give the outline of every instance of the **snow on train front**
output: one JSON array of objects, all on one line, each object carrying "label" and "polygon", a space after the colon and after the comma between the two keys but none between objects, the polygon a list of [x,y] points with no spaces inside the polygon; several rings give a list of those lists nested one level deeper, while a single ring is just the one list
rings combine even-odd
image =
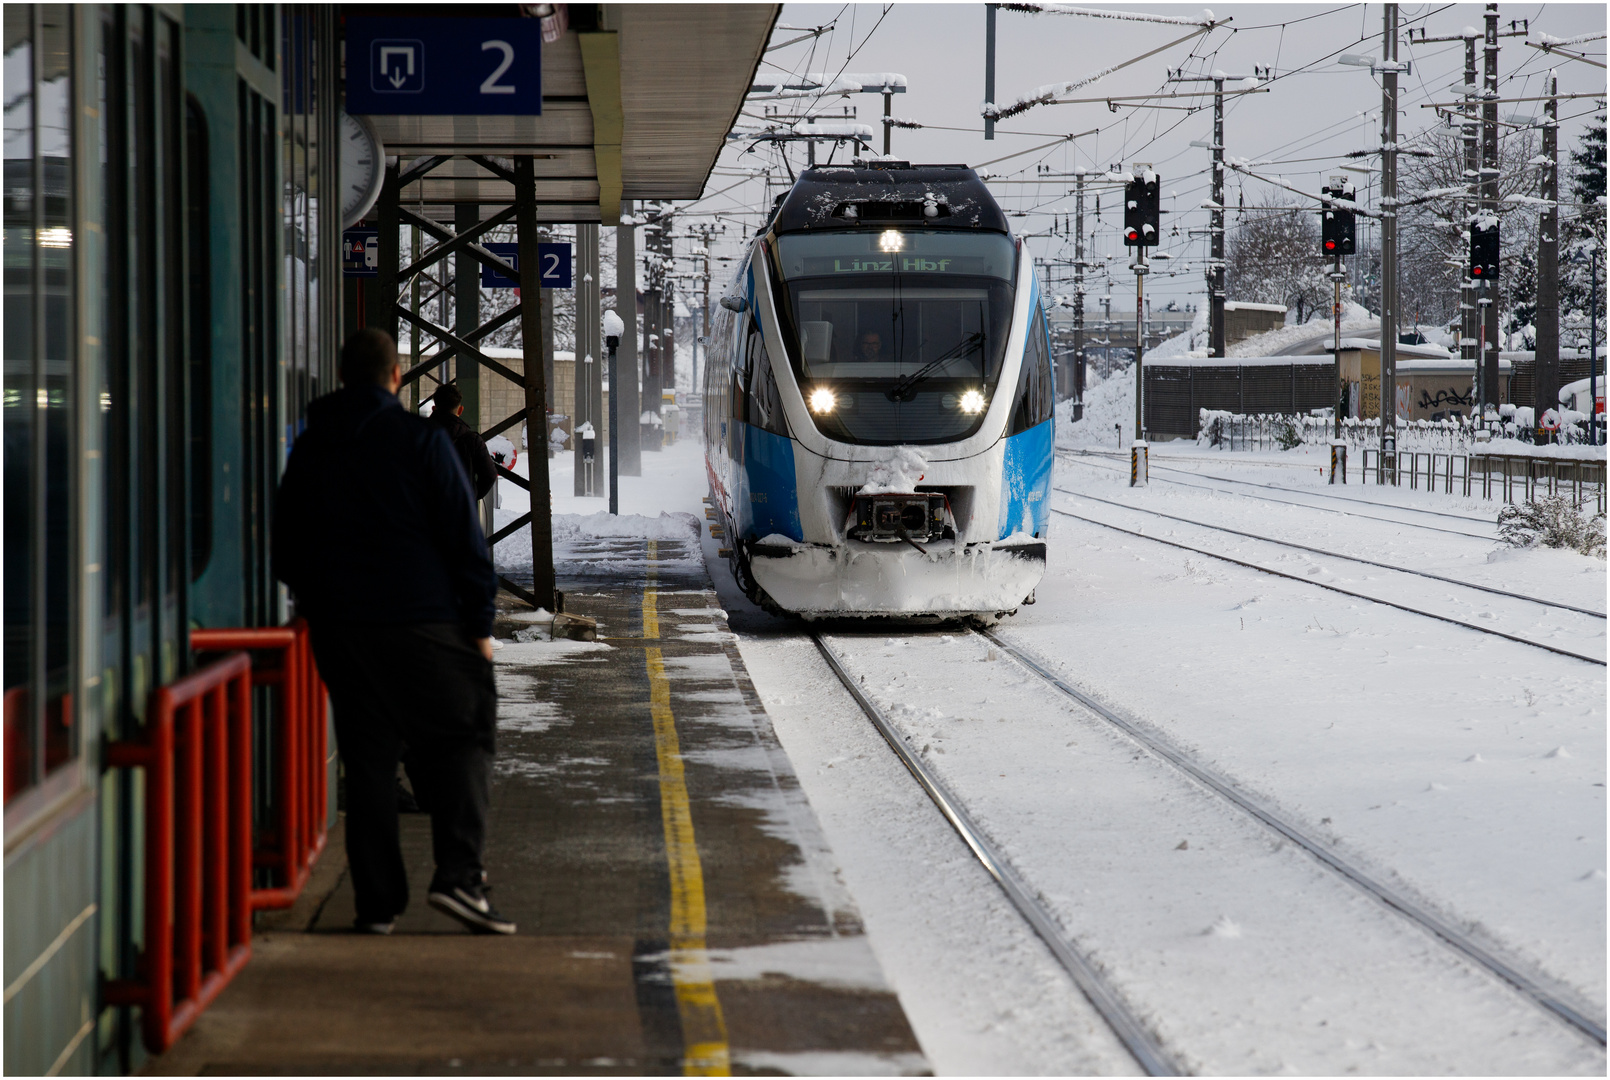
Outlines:
[{"label": "snow on train front", "polygon": [[878,161],[806,170],[750,244],[713,323],[705,383],[706,458],[713,503],[722,519],[735,578],[752,599],[769,609],[807,616],[999,617],[1030,601],[1044,571],[1053,457],[1053,377],[1048,335],[1031,257],[978,176],[967,167]]}]

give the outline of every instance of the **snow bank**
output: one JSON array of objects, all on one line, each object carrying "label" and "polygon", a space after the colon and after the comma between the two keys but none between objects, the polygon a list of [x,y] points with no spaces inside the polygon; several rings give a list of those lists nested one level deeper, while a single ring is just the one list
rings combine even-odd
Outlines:
[{"label": "snow bank", "polygon": [[1064,447],[1096,447],[1121,450],[1121,439],[1114,429],[1115,424],[1122,424],[1122,441],[1132,436],[1134,416],[1134,381],[1133,364],[1102,380],[1093,368],[1088,371],[1084,400],[1084,417],[1077,422],[1071,419],[1071,401],[1058,404],[1057,445]]},{"label": "snow bank", "polygon": [[[556,547],[582,539],[603,538],[632,538],[662,540],[697,540],[700,533],[699,521],[693,514],[680,512],[663,512],[657,517],[630,514],[613,516],[604,511],[587,515],[557,514],[553,516],[553,539]],[[522,528],[497,543],[495,550],[495,562],[499,570],[529,570],[532,556],[530,530]]]}]

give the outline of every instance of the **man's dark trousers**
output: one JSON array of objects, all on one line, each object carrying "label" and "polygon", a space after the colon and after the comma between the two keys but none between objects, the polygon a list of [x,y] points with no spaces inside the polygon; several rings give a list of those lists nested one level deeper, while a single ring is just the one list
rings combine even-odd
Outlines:
[{"label": "man's dark trousers", "polygon": [[359,923],[388,923],[405,910],[408,902],[407,874],[400,848],[395,777],[402,747],[410,748],[410,775],[431,815],[436,876],[432,887],[482,881],[482,851],[489,800],[490,767],[495,748],[496,696],[491,662],[483,658],[468,630],[457,624],[363,625],[322,622],[312,624],[312,644],[319,670],[329,690],[346,785],[346,843]]}]

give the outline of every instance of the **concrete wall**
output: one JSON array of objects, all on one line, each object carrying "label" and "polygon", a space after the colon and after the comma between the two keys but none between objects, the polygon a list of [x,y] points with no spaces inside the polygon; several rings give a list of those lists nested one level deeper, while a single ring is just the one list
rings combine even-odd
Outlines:
[{"label": "concrete wall", "polygon": [[1253,305],[1227,302],[1225,306],[1225,331],[1226,345],[1232,345],[1251,337],[1284,326],[1286,309],[1275,305]]}]

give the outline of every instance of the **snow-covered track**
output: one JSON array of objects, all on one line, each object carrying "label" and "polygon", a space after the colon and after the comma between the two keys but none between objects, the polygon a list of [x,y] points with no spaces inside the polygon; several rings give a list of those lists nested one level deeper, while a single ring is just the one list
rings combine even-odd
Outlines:
[{"label": "snow-covered track", "polygon": [[1358,563],[1399,573],[1423,578],[1516,600],[1532,602],[1539,605],[1602,619],[1606,618],[1606,613],[1529,595],[1459,580],[1424,571],[1410,569],[1364,558],[1234,529],[1224,526],[1164,513],[1058,486],[1055,491],[1082,498],[1203,528],[1248,538],[1265,543]]},{"label": "snow-covered track", "polygon": [[[1028,652],[1012,644],[994,630],[978,632],[1033,674],[1117,729],[1140,746],[1280,836],[1299,846],[1321,864],[1378,902],[1410,921],[1467,959],[1483,968],[1537,1006],[1604,1046],[1606,1042],[1606,1027],[1545,988],[1419,903],[1334,853],[1329,846],[1274,810],[1242,793],[1234,782],[1197,763],[1190,756],[1078,690]],[[876,712],[817,638],[819,647],[870,717]],[[889,730],[877,720],[884,735],[916,774],[909,750],[902,748],[899,736]]]},{"label": "snow-covered track", "polygon": [[1042,941],[1141,1068],[1150,1076],[1177,1076],[1183,1073],[1130,1009],[1061,930],[1050,911],[974,821],[934,771],[928,767],[862,689],[821,634],[813,631],[811,637],[827,664],[870,721],[1009,900]]},{"label": "snow-covered track", "polygon": [[[1603,667],[1609,666],[1605,660],[1473,623],[1334,585],[1316,581],[1308,577],[1279,570],[1209,550],[1148,534],[1053,506],[1052,512],[1130,536],[1183,550],[1273,576],[1303,583],[1307,585],[1438,621]],[[1125,506],[1140,513],[1153,513]]]},{"label": "snow-covered track", "polygon": [[[1197,484],[1167,476],[1157,476],[1158,480],[1176,485],[1214,491],[1262,501],[1362,519],[1378,521],[1400,526],[1491,542],[1496,540],[1496,534],[1480,534],[1331,507],[1239,491],[1227,491],[1204,484]],[[1305,491],[1301,489],[1277,488],[1317,499],[1333,499],[1373,506],[1381,509],[1446,517],[1486,524],[1479,519],[1466,516],[1372,502],[1368,500],[1355,500],[1320,492]],[[1256,487],[1266,486],[1257,483],[1209,476],[1185,470],[1170,469],[1155,464],[1155,459],[1149,467],[1152,472],[1182,472],[1187,475]],[[1100,469],[1105,467],[1093,465],[1086,455],[1065,455],[1067,459]],[[1124,472],[1128,469],[1115,469],[1107,471]]]}]

